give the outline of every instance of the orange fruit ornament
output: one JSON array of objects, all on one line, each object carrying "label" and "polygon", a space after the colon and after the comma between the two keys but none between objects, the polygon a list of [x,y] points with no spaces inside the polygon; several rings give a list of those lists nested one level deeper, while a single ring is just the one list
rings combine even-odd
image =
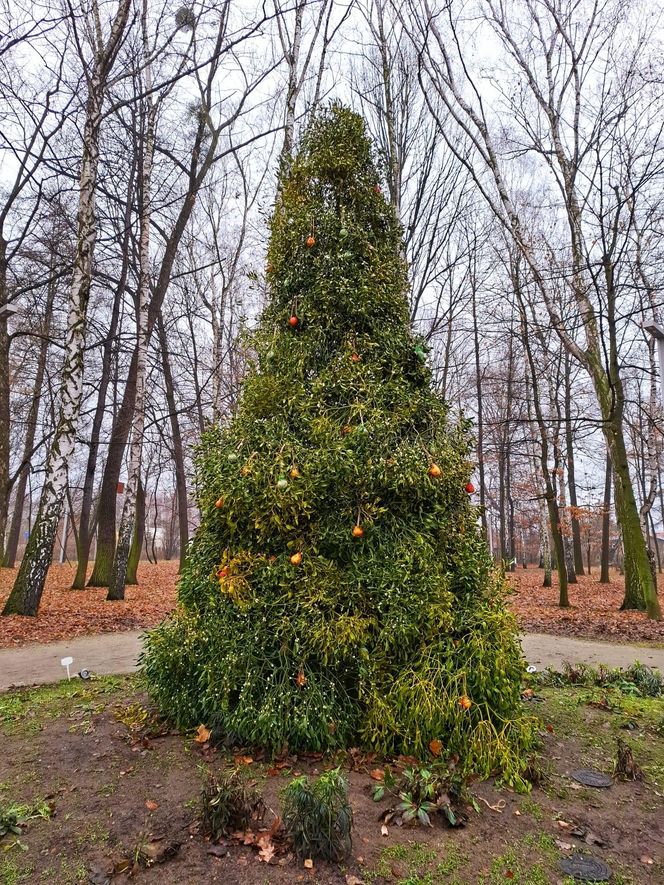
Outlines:
[{"label": "orange fruit ornament", "polygon": [[217,509],[221,509],[224,505],[224,499],[225,498],[221,497],[215,502],[215,506]]},{"label": "orange fruit ornament", "polygon": [[442,470],[437,464],[433,463],[429,466],[428,475],[432,478],[439,478],[442,474]]},{"label": "orange fruit ornament", "polygon": [[364,533],[363,528],[359,525],[355,525],[353,528],[352,533],[353,537],[358,538],[359,538],[363,537]]},{"label": "orange fruit ornament", "polygon": [[472,706],[472,702],[469,697],[463,695],[459,700],[459,704],[464,710],[468,710]]},{"label": "orange fruit ornament", "polygon": [[217,574],[218,574],[218,578],[221,580],[225,579],[228,575],[228,569],[226,568],[220,568]]},{"label": "orange fruit ornament", "polygon": [[468,482],[465,486],[465,491],[470,495],[474,493],[475,492],[475,488],[472,482]]},{"label": "orange fruit ornament", "polygon": [[299,319],[294,313],[289,319],[288,321],[290,326],[293,328],[297,327],[299,323]]},{"label": "orange fruit ornament", "polygon": [[305,241],[306,243],[307,248],[311,248],[315,245],[316,241],[313,235],[310,234]]},{"label": "orange fruit ornament", "polygon": [[307,683],[307,679],[302,670],[300,670],[295,678],[295,682],[297,686],[302,687]]},{"label": "orange fruit ornament", "polygon": [[294,479],[300,477],[300,473],[297,467],[294,466],[290,471],[290,477]]},{"label": "orange fruit ornament", "polygon": [[298,566],[302,561],[302,553],[298,551],[298,552],[295,553],[290,557],[290,561],[293,565]]},{"label": "orange fruit ornament", "polygon": [[360,360],[361,359],[359,355],[355,352],[354,351],[351,358],[354,363],[358,363]]}]

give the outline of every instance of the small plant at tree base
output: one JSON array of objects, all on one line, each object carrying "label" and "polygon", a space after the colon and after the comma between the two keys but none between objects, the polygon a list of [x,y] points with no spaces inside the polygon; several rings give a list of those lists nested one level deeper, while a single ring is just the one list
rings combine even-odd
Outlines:
[{"label": "small plant at tree base", "polygon": [[[400,801],[397,806],[387,811],[383,816],[384,822],[395,822],[401,824],[418,823],[422,826],[432,826],[431,815],[441,812],[452,827],[463,826],[465,822],[464,817],[452,808],[461,801],[466,791],[462,781],[452,777],[447,769],[440,771],[425,767],[411,767],[405,769],[401,778],[397,782],[388,768],[382,784],[373,789],[374,802],[384,797],[386,791],[397,797]],[[468,800],[474,805],[474,800]]]},{"label": "small plant at tree base", "polygon": [[11,803],[6,805],[0,804],[0,839],[8,835],[20,836],[24,825],[31,820],[40,817],[44,819],[50,818],[53,812],[53,805],[42,800],[30,805]]},{"label": "small plant at tree base", "polygon": [[202,823],[203,833],[215,840],[236,830],[245,830],[253,820],[262,820],[265,808],[262,798],[257,791],[237,769],[218,776],[210,774],[203,788],[202,795]]},{"label": "small plant at tree base", "polygon": [[348,801],[347,784],[338,768],[323,774],[312,784],[306,776],[295,778],[284,790],[282,795],[284,828],[299,858],[317,858],[337,862],[344,860],[350,853],[352,846],[352,810]]}]

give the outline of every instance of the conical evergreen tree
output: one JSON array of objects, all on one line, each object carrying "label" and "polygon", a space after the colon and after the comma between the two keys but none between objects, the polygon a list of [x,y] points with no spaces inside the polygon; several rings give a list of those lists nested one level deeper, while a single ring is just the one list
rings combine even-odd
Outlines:
[{"label": "conical evergreen tree", "polygon": [[209,430],[198,454],[198,494],[202,519],[180,580],[178,613],[149,635],[143,664],[154,699],[182,726],[211,723],[239,744],[316,750],[362,744],[386,753],[457,754],[464,769],[487,775],[496,769],[517,783],[531,726],[519,713],[522,663],[514,622],[505,609],[502,579],[494,573],[467,490],[470,471],[468,425],[449,426],[447,406],[432,389],[425,351],[411,331],[399,222],[380,190],[379,177],[362,118],[335,105],[311,124],[281,185],[272,219],[267,271],[270,299],[250,344],[256,360],[245,382],[239,410],[229,425]]}]

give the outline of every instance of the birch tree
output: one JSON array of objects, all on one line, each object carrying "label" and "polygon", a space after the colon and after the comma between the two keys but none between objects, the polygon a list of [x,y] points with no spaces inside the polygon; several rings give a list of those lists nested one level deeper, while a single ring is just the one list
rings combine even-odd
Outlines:
[{"label": "birch tree", "polygon": [[80,168],[77,228],[77,249],[69,299],[65,354],[59,394],[59,409],[56,427],[50,443],[45,476],[37,517],[12,591],[4,607],[3,614],[36,615],[50,564],[58,525],[67,488],[69,462],[74,452],[83,387],[83,379],[86,321],[96,234],[95,198],[99,157],[99,141],[103,115],[103,106],[113,68],[128,25],[131,0],[120,0],[110,22],[107,37],[103,33],[101,12],[97,0],[92,0],[90,7],[80,18],[69,7],[69,19],[73,36],[84,71],[87,91]]}]

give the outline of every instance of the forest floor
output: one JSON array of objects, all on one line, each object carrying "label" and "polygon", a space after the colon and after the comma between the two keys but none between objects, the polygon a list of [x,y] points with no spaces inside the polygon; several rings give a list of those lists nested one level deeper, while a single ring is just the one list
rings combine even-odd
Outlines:
[{"label": "forest floor", "polygon": [[[155,625],[173,609],[176,603],[177,560],[152,563],[142,562],[139,567],[139,586],[128,586],[124,602],[107,602],[105,588],[88,588],[80,591],[70,590],[75,568],[68,564],[51,566],[38,617],[34,618],[10,617],[0,618],[0,648],[14,647],[34,642],[46,643],[85,635],[142,629]],[[624,590],[623,578],[613,571],[610,585],[600,585],[596,575],[580,577],[578,583],[569,587],[570,607],[562,610],[558,605],[558,589],[555,575],[553,588],[542,588],[542,570],[530,568],[517,570],[507,576],[513,588],[510,603],[524,632],[545,633],[631,643],[653,643],[664,645],[664,622],[653,622],[642,612],[619,612]],[[10,591],[17,570],[0,569],[0,609]],[[660,599],[664,600],[664,575],[659,575]]]},{"label": "forest floor", "polygon": [[[138,570],[139,585],[126,587],[125,601],[106,602],[106,588],[86,588],[82,590],[71,590],[71,584],[75,574],[75,566],[67,564],[51,566],[38,615],[35,619],[16,616],[0,618],[0,648],[7,648],[34,642],[45,643],[85,635],[133,630],[156,626],[176,605],[177,559],[153,564],[142,560]],[[9,594],[18,569],[0,569],[0,610]],[[92,570],[91,563],[88,576]]]},{"label": "forest floor", "polygon": [[[542,588],[543,571],[537,568],[518,568],[507,576],[513,588],[510,603],[524,632],[547,633],[568,636],[634,643],[649,642],[664,644],[664,621],[656,622],[649,619],[645,613],[632,611],[621,613],[620,608],[624,594],[624,579],[617,571],[611,570],[611,584],[600,584],[598,569],[591,576],[579,576],[577,585],[569,585],[570,608],[563,609],[558,606],[559,589],[555,572],[553,576],[553,588]],[[664,573],[658,576],[659,599],[664,603]]]},{"label": "forest floor", "polygon": [[[322,885],[480,885],[572,883],[559,869],[560,860],[580,850],[610,865],[614,885],[664,882],[664,699],[633,697],[625,687],[534,686],[535,697],[524,704],[539,720],[545,778],[529,795],[518,794],[491,781],[471,785],[480,812],[469,806],[467,826],[452,830],[436,815],[432,828],[383,826],[381,816],[392,803],[387,799],[375,804],[370,795],[385,763],[354,750],[329,759],[314,755],[268,760],[243,750],[230,753],[196,740],[196,735],[172,733],[151,715],[137,677],[108,677],[89,682],[73,681],[0,695],[0,810],[23,804],[22,833],[0,837],[0,884],[121,885],[129,880],[164,885],[198,885],[204,881],[235,885],[288,885],[301,882]],[[290,778],[301,772],[314,774],[339,763],[349,778],[354,821],[352,855],[342,867],[316,861],[310,870],[290,853],[279,832],[280,792]],[[263,823],[215,845],[204,838],[199,827],[201,784],[209,771],[217,771],[239,765],[264,798],[267,809]],[[570,776],[575,769],[589,767],[612,775],[618,738],[626,739],[645,774],[645,782],[614,779],[607,789],[583,787]]]}]

